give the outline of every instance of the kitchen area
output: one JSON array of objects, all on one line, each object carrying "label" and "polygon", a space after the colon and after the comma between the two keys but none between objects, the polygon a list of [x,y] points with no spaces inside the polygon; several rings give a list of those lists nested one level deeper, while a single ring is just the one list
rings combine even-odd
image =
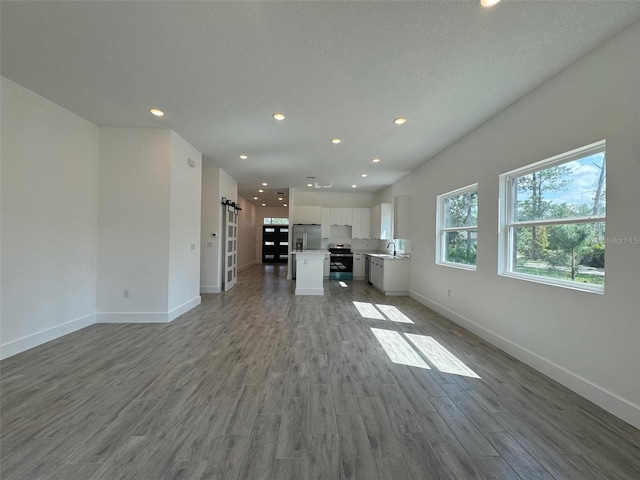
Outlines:
[{"label": "kitchen area", "polygon": [[291,238],[290,266],[291,278],[296,281],[296,294],[323,295],[322,280],[361,280],[367,282],[386,295],[409,295],[410,257],[410,197],[405,195],[393,196],[393,203],[382,203],[369,207],[326,207],[318,205],[297,205],[290,208]]}]

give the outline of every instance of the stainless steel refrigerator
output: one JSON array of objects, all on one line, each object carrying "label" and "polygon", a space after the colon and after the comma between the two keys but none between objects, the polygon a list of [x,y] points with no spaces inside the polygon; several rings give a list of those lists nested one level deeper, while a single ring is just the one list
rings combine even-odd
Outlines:
[{"label": "stainless steel refrigerator", "polygon": [[294,224],[293,229],[293,237],[294,249],[295,251],[310,250],[321,250],[321,226],[317,224]]}]

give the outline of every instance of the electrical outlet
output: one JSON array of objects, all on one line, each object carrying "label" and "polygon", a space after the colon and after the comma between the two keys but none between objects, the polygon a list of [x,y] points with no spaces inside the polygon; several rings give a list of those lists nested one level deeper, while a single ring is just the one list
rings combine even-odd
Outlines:
[{"label": "electrical outlet", "polygon": [[451,297],[451,289],[448,289],[448,297]]},{"label": "electrical outlet", "polygon": [[123,297],[125,298],[129,298],[129,290],[124,290],[123,293]]},{"label": "electrical outlet", "polygon": [[193,242],[191,245],[191,250],[194,251],[196,246],[195,242],[194,244]]},{"label": "electrical outlet", "polygon": [[213,245],[213,243],[211,242],[207,242],[207,247],[212,247]]}]

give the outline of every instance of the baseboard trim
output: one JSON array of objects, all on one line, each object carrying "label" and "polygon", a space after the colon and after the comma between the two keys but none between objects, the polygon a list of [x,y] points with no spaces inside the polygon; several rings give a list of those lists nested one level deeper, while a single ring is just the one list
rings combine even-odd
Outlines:
[{"label": "baseboard trim", "polygon": [[201,286],[200,289],[200,293],[221,293],[221,287],[219,286]]},{"label": "baseboard trim", "polygon": [[576,374],[528,349],[523,347],[459,314],[452,310],[414,291],[410,291],[410,297],[471,332],[537,370],[553,379],[616,416],[628,423],[636,428],[640,428],[640,405],[636,405],[581,376]]},{"label": "baseboard trim", "polygon": [[96,313],[91,314],[72,320],[63,324],[52,327],[4,344],[0,346],[0,359],[8,358],[22,352],[43,344],[96,323]]},{"label": "baseboard trim", "polygon": [[255,261],[251,262],[238,268],[238,273],[239,273],[257,264],[257,263],[258,262]]},{"label": "baseboard trim", "polygon": [[172,321],[197,306],[201,303],[201,296],[197,296],[172,310],[168,314],[168,321]]},{"label": "baseboard trim", "polygon": [[295,295],[324,295],[324,288],[296,288],[295,291]]},{"label": "baseboard trim", "polygon": [[148,323],[169,323],[169,314],[165,312],[99,312],[97,315],[96,323],[118,323],[116,324],[127,323],[141,324]]}]

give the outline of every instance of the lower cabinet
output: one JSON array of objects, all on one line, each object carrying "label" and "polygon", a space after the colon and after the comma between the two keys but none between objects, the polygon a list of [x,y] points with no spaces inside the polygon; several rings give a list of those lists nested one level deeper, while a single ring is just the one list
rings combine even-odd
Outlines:
[{"label": "lower cabinet", "polygon": [[364,271],[365,255],[360,253],[354,253],[353,268],[353,279],[360,279],[364,278]]},{"label": "lower cabinet", "polygon": [[390,259],[371,257],[370,272],[370,279],[373,286],[387,295],[407,295],[409,291],[409,259]]},{"label": "lower cabinet", "polygon": [[325,278],[329,278],[330,276],[330,256],[331,255],[327,254],[324,256],[324,260],[323,277]]}]

